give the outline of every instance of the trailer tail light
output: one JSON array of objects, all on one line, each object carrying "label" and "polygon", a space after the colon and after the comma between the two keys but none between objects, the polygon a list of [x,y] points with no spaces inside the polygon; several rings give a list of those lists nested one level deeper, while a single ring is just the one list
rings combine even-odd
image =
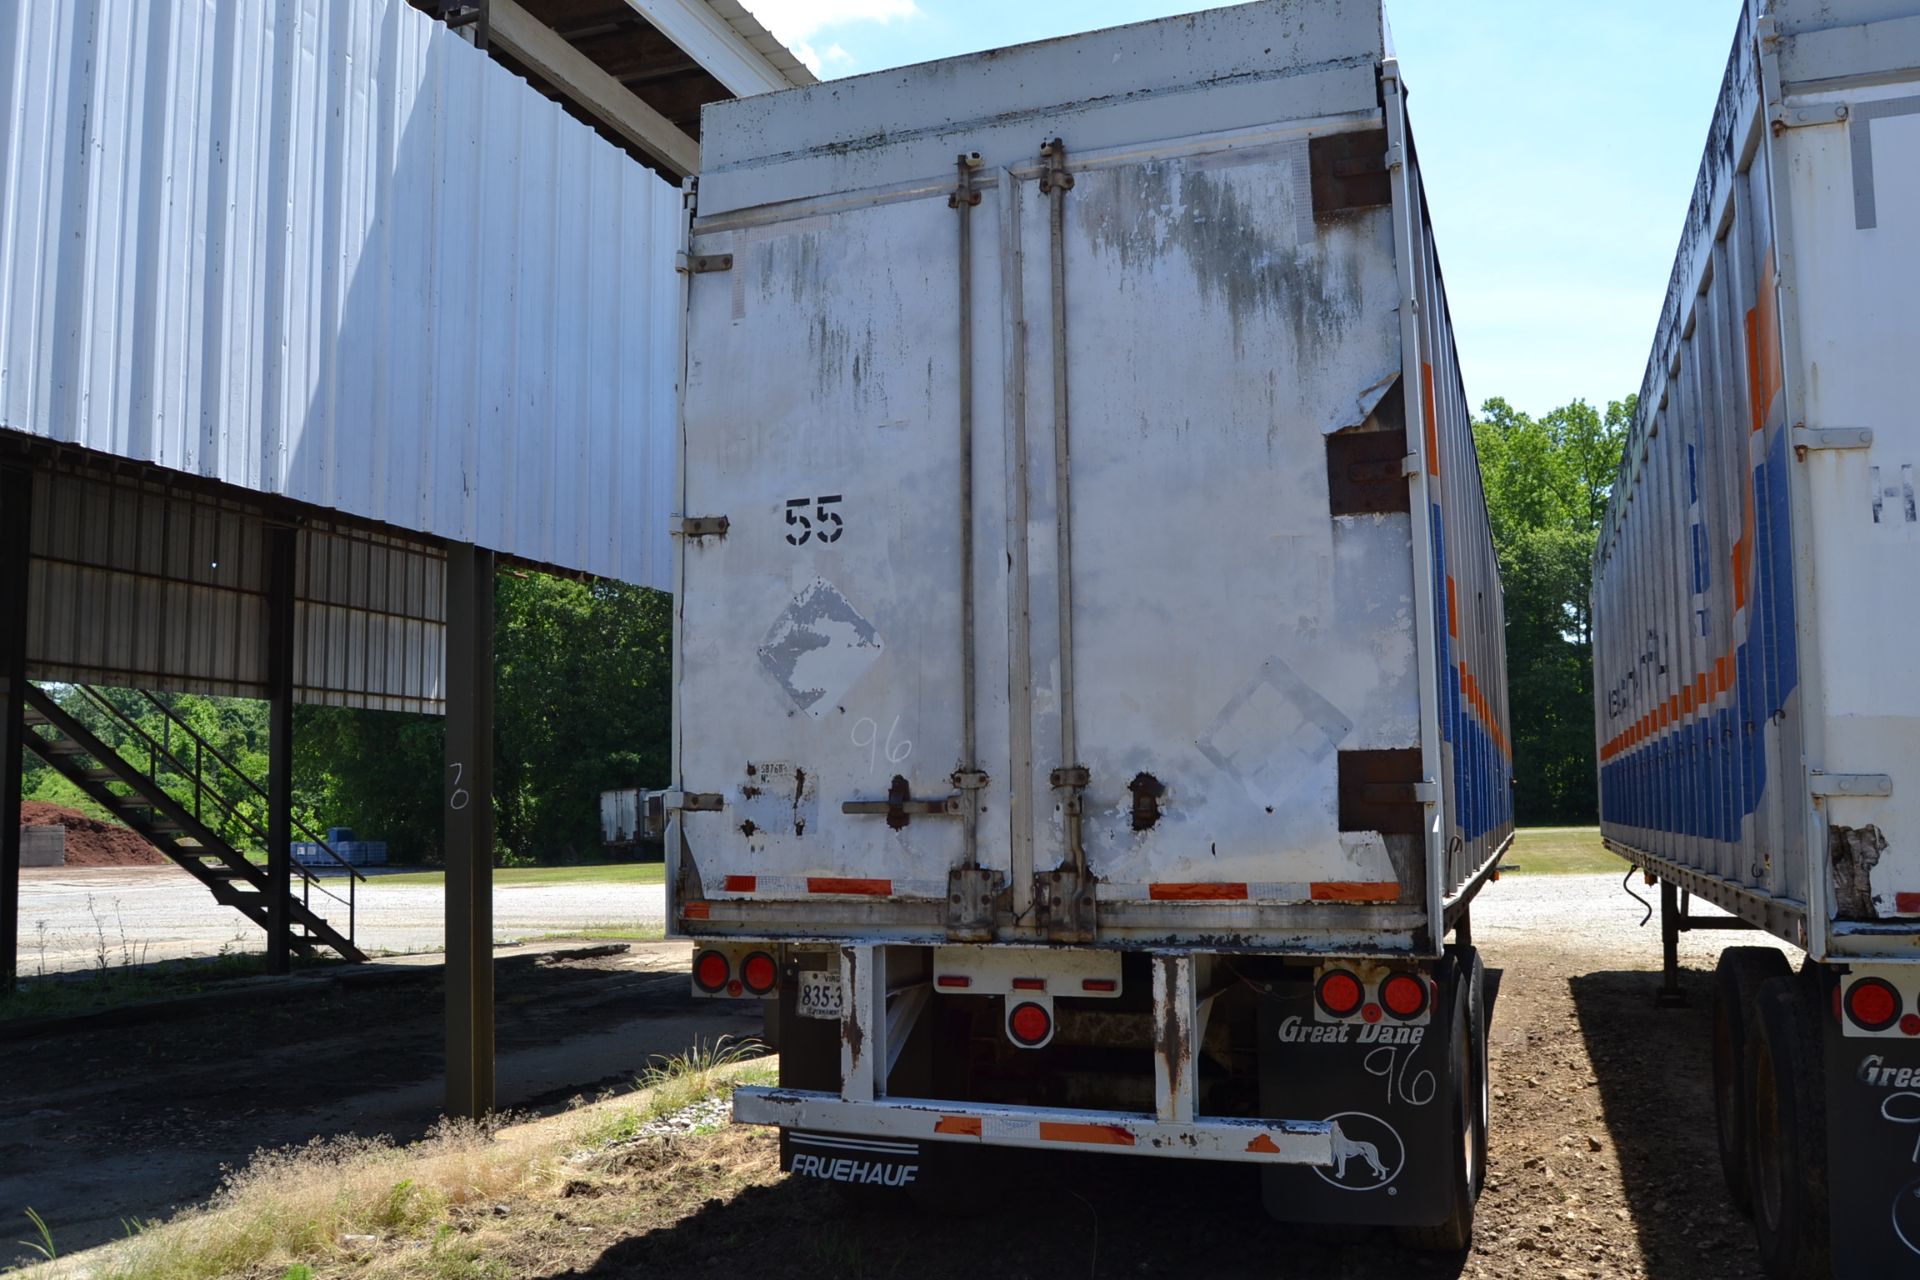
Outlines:
[{"label": "trailer tail light", "polygon": [[1327,972],[1321,977],[1315,989],[1315,1000],[1322,1012],[1335,1019],[1344,1019],[1358,1012],[1365,998],[1365,990],[1357,976],[1347,970],[1335,969]]},{"label": "trailer tail light", "polygon": [[1044,1006],[1035,1002],[1026,1002],[1016,1005],[1011,1011],[1008,1018],[1008,1031],[1014,1042],[1022,1047],[1035,1048],[1045,1044],[1050,1038],[1053,1030],[1052,1018]]},{"label": "trailer tail light", "polygon": [[773,991],[777,983],[778,971],[773,957],[767,953],[756,951],[747,956],[741,967],[741,980],[746,990],[755,995],[763,996]]},{"label": "trailer tail light", "polygon": [[1046,982],[1044,978],[1023,977],[1013,979],[1011,985],[1014,990],[1044,991],[1046,987]]},{"label": "trailer tail light", "polygon": [[1429,1001],[1429,985],[1420,978],[1404,973],[1396,973],[1387,978],[1380,988],[1380,1001],[1388,1015],[1402,1022],[1419,1017],[1426,1009]]},{"label": "trailer tail light", "polygon": [[725,989],[731,976],[731,968],[727,957],[719,951],[709,950],[700,954],[696,959],[693,972],[695,984],[704,992],[717,993]]},{"label": "trailer tail light", "polygon": [[1868,1032],[1880,1032],[1892,1027],[1900,1020],[1903,1009],[1903,1001],[1897,989],[1883,978],[1867,977],[1856,981],[1847,989],[1844,999],[1844,1007],[1848,1016],[1858,1028]]},{"label": "trailer tail light", "polygon": [[1082,987],[1083,991],[1102,993],[1112,993],[1117,991],[1118,985],[1117,980],[1109,979],[1088,978],[1083,980]]},{"label": "trailer tail light", "polygon": [[936,982],[937,986],[944,989],[963,989],[971,986],[971,978],[965,975],[955,974],[942,974],[937,977]]}]

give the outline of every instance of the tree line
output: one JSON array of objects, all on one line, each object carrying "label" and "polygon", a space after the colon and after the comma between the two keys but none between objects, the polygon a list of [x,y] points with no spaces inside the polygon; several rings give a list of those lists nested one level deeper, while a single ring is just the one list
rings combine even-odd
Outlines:
[{"label": "tree line", "polygon": [[[670,600],[663,593],[616,582],[587,582],[506,569],[497,580],[495,621],[496,855],[501,864],[568,861],[599,854],[601,846],[598,797],[607,788],[666,785],[670,763]],[[436,863],[442,854],[441,791],[444,751],[443,720],[437,716],[302,705],[294,711],[294,810],[313,829],[349,826],[363,839],[386,840],[394,862]],[[132,690],[53,687],[57,701],[191,810],[194,784],[166,764],[168,754],[191,768],[191,744],[146,697]],[[159,694],[176,714],[257,783],[268,776],[267,706],[256,700]],[[203,798],[202,816],[222,837],[243,850],[264,853],[256,828],[266,828],[265,801],[232,771],[210,767],[202,775],[226,804]],[[29,752],[24,796],[112,818]]]},{"label": "tree line", "polygon": [[[667,785],[670,762],[670,599],[662,593],[615,582],[584,582],[507,569],[496,589],[496,854],[503,863],[567,861],[599,852],[598,793],[611,788]],[[1635,400],[1630,397],[1599,410],[1580,399],[1535,419],[1498,398],[1487,401],[1474,425],[1489,516],[1506,592],[1508,673],[1520,825],[1585,824],[1596,821],[1589,562]],[[440,860],[443,727],[438,716],[303,706],[295,714],[294,791],[296,814],[316,830],[347,825],[365,839],[386,840],[395,862],[431,863]],[[55,689],[62,704],[191,807],[193,786],[158,757],[185,752],[166,716],[142,695],[126,690],[85,691]],[[268,741],[265,703],[176,694],[164,699],[175,713],[257,783],[266,778]],[[234,772],[214,768],[203,775],[223,801],[202,812],[232,844],[261,853],[257,832],[266,826],[265,800]],[[66,781],[29,755],[25,794],[105,816]]]}]

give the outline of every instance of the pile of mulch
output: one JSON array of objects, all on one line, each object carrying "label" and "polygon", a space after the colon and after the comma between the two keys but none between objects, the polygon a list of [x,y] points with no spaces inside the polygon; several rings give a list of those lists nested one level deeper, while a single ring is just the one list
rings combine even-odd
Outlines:
[{"label": "pile of mulch", "polygon": [[25,801],[22,805],[22,827],[58,825],[66,828],[65,846],[67,866],[137,866],[166,864],[169,860],[137,833],[126,827],[99,821],[75,810],[41,802]]}]

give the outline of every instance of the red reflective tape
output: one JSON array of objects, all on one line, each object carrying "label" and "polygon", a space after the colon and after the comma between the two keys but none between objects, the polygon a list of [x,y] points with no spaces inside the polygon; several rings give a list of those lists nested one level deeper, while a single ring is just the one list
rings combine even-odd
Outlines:
[{"label": "red reflective tape", "polygon": [[757,876],[735,875],[727,875],[723,881],[723,890],[731,892],[754,893],[757,885]]},{"label": "red reflective tape", "polygon": [[982,1121],[976,1117],[952,1116],[940,1116],[936,1122],[935,1133],[941,1134],[978,1137],[982,1136]]},{"label": "red reflective tape", "polygon": [[1422,362],[1423,413],[1427,454],[1427,467],[1430,474],[1436,476],[1440,475],[1439,450],[1434,387],[1434,376],[1431,364]]},{"label": "red reflective tape", "polygon": [[1268,1134],[1261,1133],[1246,1145],[1245,1150],[1250,1153],[1267,1154],[1280,1154],[1281,1150]]},{"label": "red reflective tape", "polygon": [[1910,892],[1898,892],[1895,899],[1897,914],[1920,914],[1920,893]]},{"label": "red reflective tape", "polygon": [[893,892],[891,879],[873,879],[830,877],[809,877],[807,881],[808,892],[815,894],[878,896],[890,896]]},{"label": "red reflective tape", "polygon": [[1155,883],[1148,886],[1150,899],[1166,901],[1225,900],[1247,900],[1249,887],[1243,883]]},{"label": "red reflective tape", "polygon": [[1310,887],[1312,900],[1319,901],[1366,903],[1394,902],[1399,899],[1401,888],[1397,882],[1342,882],[1313,882]]},{"label": "red reflective tape", "polygon": [[1041,1121],[1038,1125],[1040,1140],[1095,1145],[1132,1146],[1136,1144],[1135,1134],[1120,1125]]},{"label": "red reflective tape", "polygon": [[681,915],[683,919],[710,919],[710,905],[704,901],[687,902],[682,906]]}]

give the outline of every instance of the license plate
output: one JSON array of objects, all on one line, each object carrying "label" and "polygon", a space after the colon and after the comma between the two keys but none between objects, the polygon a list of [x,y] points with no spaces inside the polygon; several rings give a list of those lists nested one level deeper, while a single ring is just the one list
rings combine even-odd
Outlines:
[{"label": "license plate", "polygon": [[843,987],[838,974],[822,971],[801,971],[797,1008],[799,1016],[825,1020],[838,1020],[842,1017],[844,1004]]}]

